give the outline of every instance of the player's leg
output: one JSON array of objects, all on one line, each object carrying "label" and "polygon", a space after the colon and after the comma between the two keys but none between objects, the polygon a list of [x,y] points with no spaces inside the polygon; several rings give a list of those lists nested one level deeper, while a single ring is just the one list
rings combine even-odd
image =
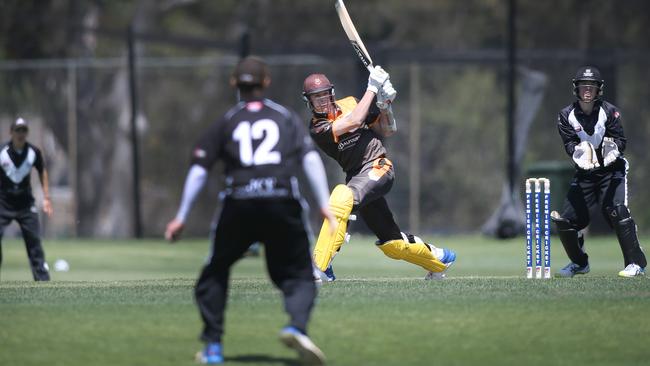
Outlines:
[{"label": "player's leg", "polygon": [[223,360],[221,353],[221,340],[223,333],[224,315],[227,299],[227,292],[231,265],[242,257],[247,248],[255,241],[255,226],[242,229],[242,223],[255,223],[245,216],[247,205],[251,205],[244,200],[236,201],[227,199],[224,203],[221,213],[218,218],[212,234],[212,244],[210,256],[200,275],[195,288],[195,298],[204,326],[201,336],[202,341],[206,342],[206,348],[196,356],[202,363],[215,363]]},{"label": "player's leg", "polygon": [[17,214],[16,219],[20,227],[23,237],[33,276],[35,281],[49,281],[50,277],[48,269],[46,266],[44,250],[43,251],[40,235],[40,225],[38,215],[35,208],[34,207],[21,211]]},{"label": "player's leg", "polygon": [[332,258],[340,249],[345,240],[349,216],[354,207],[359,207],[387,193],[392,186],[394,175],[392,164],[387,158],[379,158],[364,165],[358,173],[347,177],[345,185],[337,185],[331,195],[329,204],[330,210],[337,219],[338,225],[335,231],[330,230],[329,222],[325,220],[321,229],[314,251],[314,263],[318,269],[324,272],[332,270],[330,266]]},{"label": "player's leg", "polygon": [[448,268],[434,256],[429,246],[423,243],[409,243],[402,238],[401,232],[384,197],[391,190],[394,180],[394,169],[391,161],[385,158],[380,158],[364,166],[359,173],[349,179],[347,184],[353,191],[355,205],[368,226],[378,238],[377,246],[387,257],[398,260],[404,260],[410,263],[418,265],[432,272],[441,272]]},{"label": "player's leg", "polygon": [[307,335],[307,327],[316,296],[316,286],[313,280],[312,269],[312,263],[309,249],[310,245],[307,228],[303,218],[301,205],[296,200],[288,200],[267,204],[265,208],[267,220],[263,223],[266,263],[271,280],[282,293],[286,312],[289,316],[289,324],[283,328],[280,334],[280,338],[283,343],[299,352],[301,359],[308,364],[321,364],[325,361],[323,354]]},{"label": "player's leg", "polygon": [[347,230],[347,223],[354,204],[353,192],[345,185],[339,184],[334,189],[331,194],[329,201],[329,208],[332,213],[337,219],[337,227],[332,229],[328,220],[324,220],[314,249],[313,255],[314,263],[319,270],[324,271],[328,268],[333,257],[340,248],[344,241]]},{"label": "player's leg", "polygon": [[384,197],[381,197],[359,208],[359,212],[368,226],[378,238],[377,247],[387,256],[392,259],[401,260],[417,265],[431,272],[444,272],[448,267],[436,257],[429,246],[422,242],[416,242],[412,243],[405,241],[396,223]]},{"label": "player's leg", "polygon": [[[437,258],[442,262],[449,265],[455,261],[456,255],[451,249],[436,246],[430,243],[426,243],[429,247],[436,258]],[[421,237],[408,233],[402,232],[401,233],[403,240],[409,243],[425,243]]]},{"label": "player's leg", "polygon": [[584,248],[584,238],[581,232],[589,223],[589,204],[596,199],[595,187],[592,183],[585,184],[581,184],[577,178],[574,178],[569,189],[562,211],[561,215],[555,211],[551,213],[551,219],[556,225],[560,239],[567,255],[572,262],[557,272],[557,275],[564,277],[572,277],[576,274],[584,274],[589,272],[589,266],[588,255]]},{"label": "player's leg", "polygon": [[623,256],[625,269],[618,274],[624,277],[633,277],[644,273],[647,262],[646,258],[640,246],[637,234],[637,227],[632,217],[628,208],[628,201],[626,175],[626,167],[623,159],[614,164],[622,164],[621,168],[605,178],[604,191],[602,205],[603,213],[610,224],[615,230]]},{"label": "player's leg", "polygon": [[1,267],[3,258],[2,253],[2,241],[4,233],[5,228],[10,224],[13,219],[13,215],[12,217],[9,212],[7,212],[0,204],[0,269]]}]

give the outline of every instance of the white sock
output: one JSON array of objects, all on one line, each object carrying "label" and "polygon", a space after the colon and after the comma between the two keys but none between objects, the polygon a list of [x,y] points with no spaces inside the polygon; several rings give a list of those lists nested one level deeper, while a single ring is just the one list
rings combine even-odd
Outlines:
[{"label": "white sock", "polygon": [[438,248],[431,245],[432,252],[434,255],[438,260],[442,260],[442,259],[444,255],[444,249],[442,248]]}]

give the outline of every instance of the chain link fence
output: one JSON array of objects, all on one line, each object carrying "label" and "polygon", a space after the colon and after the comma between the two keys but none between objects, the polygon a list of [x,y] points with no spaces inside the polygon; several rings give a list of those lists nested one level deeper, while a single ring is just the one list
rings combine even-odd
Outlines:
[{"label": "chain link fence", "polygon": [[[402,61],[385,64],[399,93],[394,106],[399,132],[385,141],[396,170],[396,182],[387,199],[402,230],[445,233],[477,232],[499,204],[506,173],[506,68],[503,62],[445,62],[418,62]],[[44,218],[44,232],[49,237],[87,236],[124,237],[133,234],[133,177],[129,119],[130,109],[126,58],[109,59],[0,62],[0,138],[8,141],[9,125],[19,115],[31,123],[29,140],[43,149],[50,174],[55,215],[50,219]],[[166,222],[175,214],[194,141],[237,100],[227,82],[236,58],[228,56],[204,58],[141,58],[137,60],[139,161],[143,234],[150,237],[161,236]],[[650,193],[642,188],[650,179],[650,157],[645,150],[650,134],[646,64],[637,57],[604,67],[606,82],[605,97],[621,107],[628,144],[630,206],[642,232],[650,230]],[[267,96],[298,111],[308,124],[309,114],[301,99],[302,80],[311,72],[326,73],[335,85],[337,96],[358,95],[365,87],[366,77],[355,59],[334,60],[305,56],[268,57],[273,81]],[[532,60],[522,62],[528,67],[543,73],[548,79],[545,97],[532,125],[522,170],[539,161],[568,161],[556,128],[556,112],[573,100],[570,80],[579,63],[574,59]],[[187,230],[188,236],[206,236],[218,203],[218,194],[222,185],[218,165],[193,210]],[[323,155],[331,186],[343,181],[344,176],[335,162]],[[308,184],[302,183],[302,191],[311,199]],[[320,226],[318,217],[312,212],[312,225]]]}]

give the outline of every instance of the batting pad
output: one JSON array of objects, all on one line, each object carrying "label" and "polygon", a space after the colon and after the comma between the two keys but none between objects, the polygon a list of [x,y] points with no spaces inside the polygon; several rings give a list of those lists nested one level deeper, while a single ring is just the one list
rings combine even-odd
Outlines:
[{"label": "batting pad", "polygon": [[408,243],[403,240],[392,240],[377,246],[387,257],[394,259],[401,259],[410,263],[415,264],[431,272],[442,272],[447,268],[446,265],[439,261],[433,254],[426,244],[422,243]]},{"label": "batting pad", "polygon": [[324,220],[318,238],[313,254],[314,263],[321,271],[325,271],[334,255],[340,248],[344,241],[347,230],[347,223],[354,204],[353,193],[346,185],[339,184],[334,189],[331,194],[329,201],[329,208],[331,212],[336,218],[338,224],[333,234],[331,233],[329,220]]}]

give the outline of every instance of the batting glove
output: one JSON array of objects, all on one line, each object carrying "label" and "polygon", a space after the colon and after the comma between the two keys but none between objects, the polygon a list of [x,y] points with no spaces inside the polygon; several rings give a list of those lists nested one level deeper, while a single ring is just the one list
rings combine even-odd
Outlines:
[{"label": "batting glove", "polygon": [[382,86],[377,95],[377,104],[376,102],[377,107],[383,110],[387,109],[389,107],[396,97],[397,92],[393,87],[391,81],[387,80]]},{"label": "batting glove", "polygon": [[603,138],[602,151],[604,166],[608,166],[614,162],[620,155],[617,144],[614,142],[613,138],[609,137]]},{"label": "batting glove", "polygon": [[599,163],[598,163],[595,150],[592,144],[587,141],[583,141],[578,145],[576,146],[572,157],[574,161],[579,168],[585,170],[590,170],[599,167]]},{"label": "batting glove", "polygon": [[380,66],[375,66],[371,72],[369,76],[367,90],[377,94],[379,90],[382,86],[389,78],[389,74]]}]

